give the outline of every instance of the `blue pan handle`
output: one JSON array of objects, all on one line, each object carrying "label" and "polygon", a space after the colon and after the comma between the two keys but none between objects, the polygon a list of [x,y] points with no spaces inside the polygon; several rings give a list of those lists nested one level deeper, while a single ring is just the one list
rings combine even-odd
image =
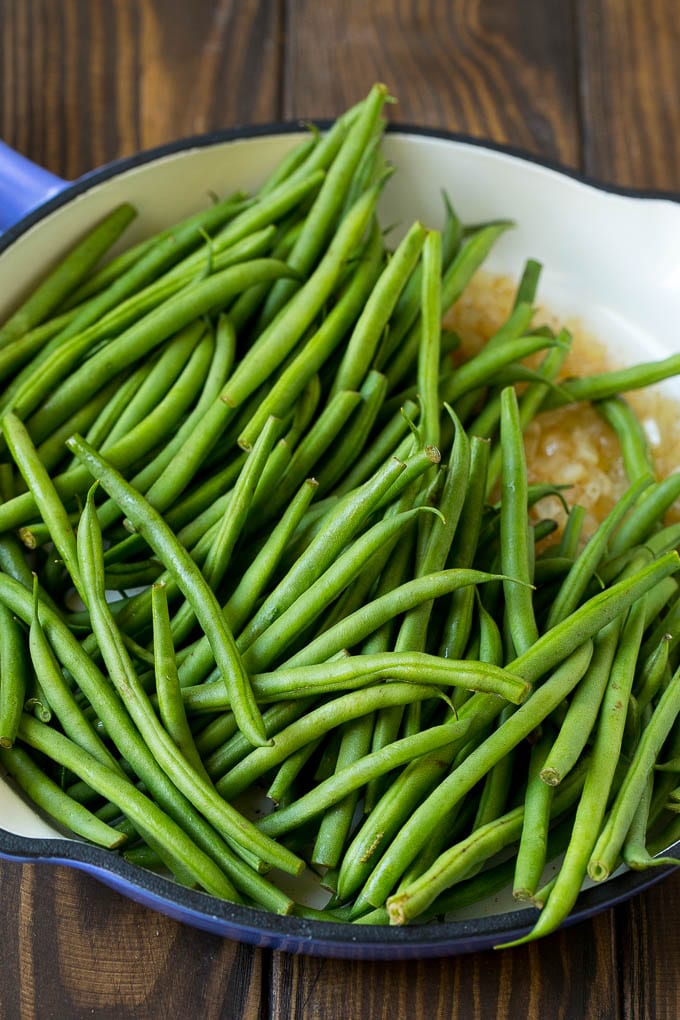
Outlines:
[{"label": "blue pan handle", "polygon": [[0,233],[10,227],[35,208],[68,186],[68,182],[39,166],[0,141]]}]

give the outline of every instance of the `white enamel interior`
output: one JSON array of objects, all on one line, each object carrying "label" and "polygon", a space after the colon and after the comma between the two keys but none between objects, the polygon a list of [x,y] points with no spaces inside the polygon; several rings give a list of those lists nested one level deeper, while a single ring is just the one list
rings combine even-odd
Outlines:
[{"label": "white enamel interior", "polygon": [[[488,268],[518,277],[527,256],[537,258],[545,265],[539,292],[541,303],[560,314],[578,316],[583,325],[615,350],[621,362],[656,359],[680,350],[677,325],[680,320],[680,205],[669,200],[633,198],[606,192],[554,171],[510,155],[463,142],[411,134],[392,133],[384,142],[387,155],[397,168],[382,198],[382,219],[385,224],[401,223],[404,228],[417,218],[434,227],[442,223],[441,191],[446,190],[463,221],[472,223],[498,218],[512,218],[517,226],[503,237],[487,263]],[[192,148],[134,167],[90,188],[30,228],[0,255],[0,321],[83,232],[120,201],[131,201],[141,213],[125,237],[129,244],[209,204],[213,194],[224,195],[236,189],[254,190],[301,135],[281,134]],[[0,779],[0,828],[32,838],[61,835],[17,795],[10,785]]]}]

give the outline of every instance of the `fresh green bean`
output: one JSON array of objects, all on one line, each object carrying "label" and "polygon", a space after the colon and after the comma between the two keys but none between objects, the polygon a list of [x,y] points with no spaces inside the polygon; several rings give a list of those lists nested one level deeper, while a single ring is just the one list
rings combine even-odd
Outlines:
[{"label": "fresh green bean", "polygon": [[[381,337],[400,294],[420,255],[427,235],[426,229],[419,223],[414,223],[393,254],[376,283],[351,334],[334,378],[332,392],[337,392],[342,389],[354,389],[360,386],[371,363]],[[437,327],[439,311],[437,306]]]},{"label": "fresh green bean", "polygon": [[[380,114],[388,95],[385,85],[377,84],[371,90],[354,120],[351,124],[336,156],[331,164],[308,217],[288,259],[289,264],[304,277],[310,273],[337,225],[338,218],[355,172],[366,147],[379,125]],[[295,284],[287,285],[283,283],[274,286],[262,309],[259,322],[260,330],[267,327],[286,304],[295,290]]]},{"label": "fresh green bean", "polygon": [[[239,438],[239,443],[245,448],[254,439],[269,414],[280,416],[299,395],[309,378],[317,372],[332,353],[368,299],[380,271],[384,252],[382,236],[376,221],[373,226],[366,248],[356,270],[344,291],[330,310],[317,330],[269,389],[252,418]],[[336,386],[336,390],[354,388]]]},{"label": "fresh green bean", "polygon": [[559,390],[552,390],[544,399],[542,410],[547,410],[573,403],[584,401],[598,401],[616,397],[623,393],[650,386],[678,374],[680,370],[680,355],[674,354],[666,359],[638,364],[634,366],[579,378],[568,379],[560,383]]},{"label": "fresh green bean", "polygon": [[163,585],[155,584],[152,587],[152,599],[154,638],[154,667],[160,719],[168,733],[187,760],[205,780],[209,779],[195,744],[185,713],[178,680],[177,667],[168,611],[167,599]]},{"label": "fresh green bean", "polygon": [[[439,894],[456,882],[474,873],[482,864],[515,840],[522,825],[525,807],[520,806],[477,829],[461,843],[455,845],[440,855],[427,871],[406,887],[401,889],[386,901],[391,924],[403,924],[422,913],[436,898]],[[577,797],[583,778],[579,776],[579,782],[572,782],[559,799],[555,797],[554,810],[556,814],[570,806]]]},{"label": "fresh green bean", "polygon": [[543,782],[540,774],[550,742],[550,737],[546,734],[532,746],[523,809],[522,829],[516,856],[513,880],[513,897],[520,901],[532,900],[537,891],[546,864],[548,836],[554,789]]},{"label": "fresh green bean", "polygon": [[588,874],[593,880],[601,881],[609,876],[617,861],[636,809],[643,795],[648,777],[663,745],[680,711],[680,674],[676,672],[658,702],[643,732],[606,822],[598,837],[588,863]]},{"label": "fresh green bean", "polygon": [[64,735],[24,714],[19,731],[22,740],[84,778],[95,789],[108,799],[116,803],[142,832],[149,832],[160,845],[167,848],[173,858],[177,857],[186,871],[207,891],[215,895],[231,899],[238,898],[235,888],[214,862],[195,845],[181,828],[159,809],[151,799],[139,792],[134,785],[75,745]]},{"label": "fresh green bean", "polygon": [[0,332],[0,347],[5,347],[11,342],[42,322],[79,283],[92,266],[98,261],[136,215],[134,208],[126,203],[118,207],[93,228],[85,237],[81,239],[5,322]]},{"label": "fresh green bean", "polygon": [[9,749],[4,745],[0,745],[0,763],[35,804],[59,823],[74,833],[98,845],[111,849],[119,847],[126,839],[125,835],[96,817],[92,812],[72,798],[37,765],[23,747],[15,746]]},{"label": "fresh green bean", "polygon": [[[450,660],[420,652],[387,653],[383,655],[349,655],[321,664],[279,667],[267,673],[252,673],[253,689],[260,702],[291,699],[298,695],[306,697],[320,693],[329,693],[362,688],[383,679],[403,680],[436,686],[463,686],[467,689],[491,692],[516,704],[522,703],[529,691],[529,685],[502,668],[472,660]],[[195,688],[183,688],[184,703],[193,710],[220,709],[228,706],[224,693],[211,682]]]},{"label": "fresh green bean", "polygon": [[655,464],[642,425],[629,404],[621,396],[597,401],[594,405],[599,414],[614,430],[618,438],[626,473],[631,485],[642,479],[655,476]]},{"label": "fresh green bean", "polygon": [[600,715],[592,753],[583,789],[574,820],[571,838],[562,864],[539,917],[530,934],[518,941],[527,941],[554,930],[566,917],[577,899],[586,871],[589,858],[596,843],[612,786],[624,729],[628,700],[633,680],[635,663],[639,649],[644,618],[644,598],[633,606],[628,616],[614,660]]},{"label": "fresh green bean", "polygon": [[27,656],[24,635],[18,621],[4,605],[0,602],[0,631],[3,636],[0,646],[0,748],[11,748],[15,740],[29,685]]},{"label": "fresh green bean", "polygon": [[501,395],[501,443],[503,452],[501,485],[502,495],[500,516],[501,532],[501,571],[513,580],[503,581],[506,604],[506,614],[514,647],[518,655],[533,646],[539,635],[534,615],[531,586],[533,575],[529,558],[527,514],[527,485],[526,462],[516,394],[512,388],[505,388]]},{"label": "fresh green bean", "polygon": [[592,655],[592,643],[588,640],[574,651],[510,718],[481,743],[429,796],[416,810],[380,860],[362,891],[362,898],[377,906],[382,902],[427,840],[434,821],[450,811],[460,799],[510,748],[514,747],[551,713],[580,680],[588,666]]},{"label": "fresh green bean", "polygon": [[9,413],[2,419],[2,430],[13,458],[31,491],[42,516],[48,525],[51,537],[61,557],[78,592],[82,594],[76,549],[75,535],[66,511],[54,487],[52,480],[38,456],[27,429],[16,415]]},{"label": "fresh green bean", "polygon": [[634,482],[598,527],[574,562],[573,566],[560,587],[550,609],[547,620],[547,628],[553,627],[571,613],[581,601],[591,579],[596,572],[606,550],[610,538],[627,513],[636,503],[652,483],[651,477],[647,474]]},{"label": "fresh green bean", "polygon": [[603,629],[595,639],[593,659],[582,681],[573,696],[554,742],[547,752],[540,774],[541,781],[551,786],[559,784],[574,766],[584,749],[596,724],[602,700],[609,678],[621,631],[621,620],[615,619]]},{"label": "fresh green bean", "polygon": [[221,612],[217,599],[186,550],[179,544],[160,514],[113,469],[81,437],[72,437],[68,444],[71,449],[117,503],[165,565],[194,611],[210,642],[215,658],[232,698],[232,707],[242,729],[256,745],[265,740],[259,712],[256,705],[232,635]]},{"label": "fresh green bean", "polygon": [[[254,828],[236,810],[215,794],[212,785],[205,781],[178,750],[174,742],[159,723],[150,702],[139,681],[130,658],[118,636],[118,629],[105,597],[101,542],[91,490],[86,504],[78,536],[79,561],[84,580],[86,599],[94,632],[113,683],[124,698],[128,709],[140,731],[153,748],[156,759],[173,781],[239,852],[247,844],[247,853],[260,852],[266,860],[294,874],[299,872],[301,863],[293,854],[267,840],[257,838]],[[266,740],[262,725],[262,740]]]}]

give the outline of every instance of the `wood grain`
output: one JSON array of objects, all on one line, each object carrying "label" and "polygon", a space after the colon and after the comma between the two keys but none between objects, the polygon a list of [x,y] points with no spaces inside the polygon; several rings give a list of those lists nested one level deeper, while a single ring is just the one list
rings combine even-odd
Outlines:
[{"label": "wood grain", "polygon": [[503,142],[577,166],[580,158],[571,4],[555,2],[542,4],[526,0],[506,4],[469,0],[430,2],[381,0],[368,4],[358,0],[316,2],[312,0],[296,0],[288,3],[288,40],[285,70],[286,115],[297,115],[305,105],[312,116],[333,116],[360,98],[375,80],[384,80],[399,101],[390,115],[399,120],[441,127]]},{"label": "wood grain", "polygon": [[[6,928],[0,944],[0,1020],[44,1020],[51,1017],[80,1020],[95,1014],[103,1020],[150,1020],[166,1015],[199,1015],[207,1020],[233,1016],[233,1003],[239,1003],[238,1017],[255,1020],[262,1015],[263,952],[187,927],[142,907],[83,874],[63,867],[15,865],[0,868],[0,896]],[[18,920],[18,925],[6,923],[10,917]]]},{"label": "wood grain", "polygon": [[680,117],[680,67],[676,58],[680,41],[680,21],[677,16],[677,6],[664,0],[653,0],[642,5],[635,0],[596,0],[578,5],[580,66],[583,118],[583,169],[595,177],[639,188],[670,190],[680,194],[680,137],[677,128]]},{"label": "wood grain", "polygon": [[680,927],[678,923],[678,905],[680,901],[680,872],[664,879],[661,883],[616,910],[616,922],[621,949],[620,964],[623,990],[622,1017],[626,1020],[675,1020],[680,1014],[680,986],[676,977],[680,972]]},{"label": "wood grain", "polygon": [[280,24],[278,4],[266,1],[241,3],[236,0],[187,4],[155,0],[102,0],[96,3],[80,0],[3,0],[3,37],[2,137],[9,144],[56,173],[71,179],[107,161],[178,138],[237,124],[275,120],[281,117],[280,72]]},{"label": "wood grain", "polygon": [[375,962],[368,963],[276,956],[273,961],[272,988],[278,991],[272,1002],[272,1020],[313,1020],[318,1017],[370,1017],[374,1020],[392,1020],[403,1017],[426,1017],[430,1020],[464,1020],[470,1018],[513,1020],[521,1016],[536,1017],[550,1016],[551,1020],[612,1020],[619,1016],[618,993],[613,945],[613,915],[609,913],[578,926],[576,939],[573,932],[558,933],[538,943],[512,950],[489,951],[466,956],[420,961],[408,964]]}]

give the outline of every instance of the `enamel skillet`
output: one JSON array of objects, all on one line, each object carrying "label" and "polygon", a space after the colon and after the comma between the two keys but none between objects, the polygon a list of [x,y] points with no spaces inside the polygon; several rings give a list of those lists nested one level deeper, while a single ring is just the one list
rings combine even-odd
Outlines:
[{"label": "enamel skillet", "polygon": [[[594,184],[564,170],[508,150],[437,131],[400,127],[388,132],[384,151],[397,168],[386,189],[380,211],[384,224],[409,224],[416,218],[438,227],[442,214],[441,191],[446,190],[465,223],[511,217],[517,228],[504,234],[486,268],[518,278],[527,256],[543,262],[540,302],[560,316],[574,317],[612,349],[621,364],[664,357],[680,349],[675,324],[680,321],[680,206],[675,197],[627,192]],[[303,134],[297,124],[253,128],[192,138],[113,163],[72,182],[62,180],[0,145],[0,321],[86,229],[121,202],[131,202],[140,213],[124,237],[127,246],[210,204],[212,194],[224,195],[238,188],[252,192]],[[528,932],[536,917],[532,909],[518,910],[505,893],[444,923],[399,928],[319,922],[280,916],[218,900],[131,865],[119,856],[63,835],[20,796],[6,778],[0,775],[0,858],[68,865],[85,871],[129,897],[185,923],[241,942],[296,953],[364,959],[408,959],[478,951]],[[643,873],[624,872],[582,893],[570,923],[619,903],[668,873],[666,868]]]}]

